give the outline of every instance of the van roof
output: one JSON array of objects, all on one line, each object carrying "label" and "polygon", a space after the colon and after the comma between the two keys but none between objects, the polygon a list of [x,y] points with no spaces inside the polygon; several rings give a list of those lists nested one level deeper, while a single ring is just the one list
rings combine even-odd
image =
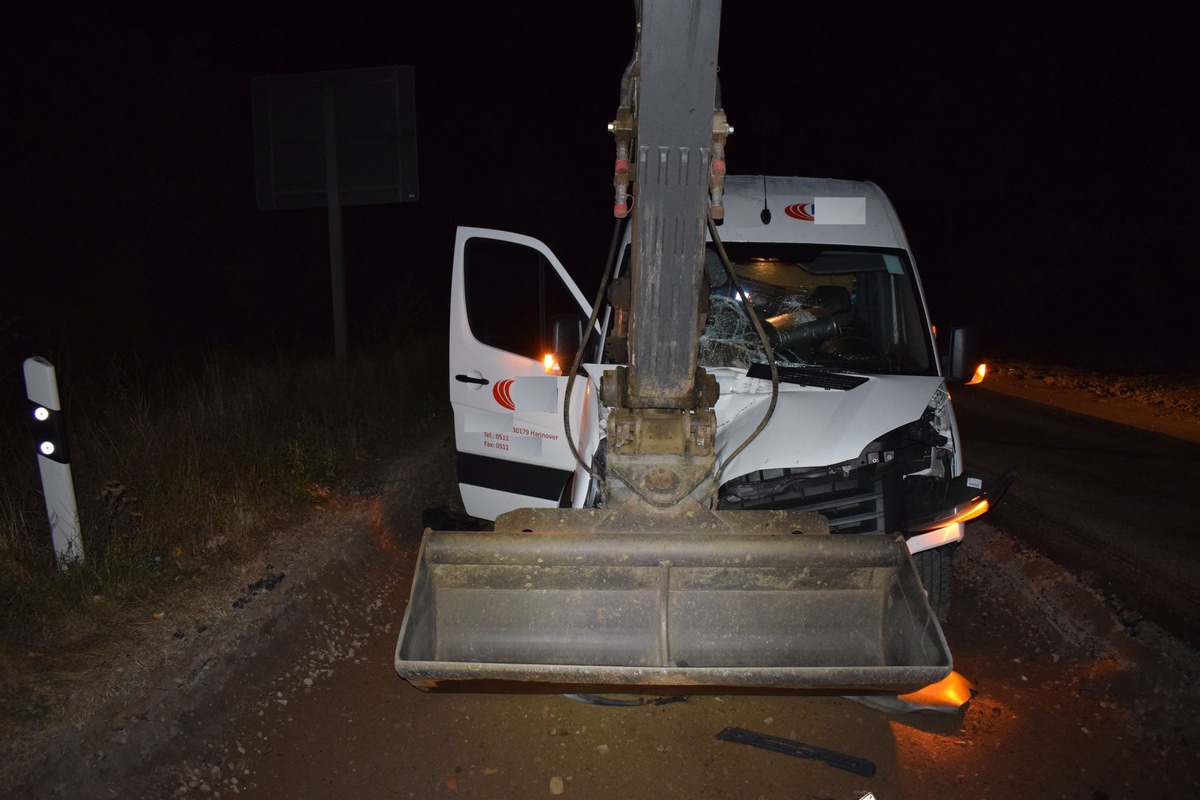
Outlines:
[{"label": "van roof", "polygon": [[[891,203],[879,187],[871,182],[798,177],[748,176],[727,176],[725,180],[725,218],[718,231],[724,241],[760,241],[858,245],[908,249],[907,242]],[[763,199],[772,216],[768,224],[762,223]],[[843,202],[827,202],[834,198]]]}]

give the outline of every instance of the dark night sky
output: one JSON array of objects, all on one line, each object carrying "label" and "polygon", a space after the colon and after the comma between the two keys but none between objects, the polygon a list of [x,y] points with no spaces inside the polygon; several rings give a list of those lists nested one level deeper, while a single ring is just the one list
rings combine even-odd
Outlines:
[{"label": "dark night sky", "polygon": [[[407,64],[415,67],[421,199],[416,203],[346,209],[345,239],[351,319],[356,330],[417,300],[442,310],[456,224],[514,229],[546,240],[592,293],[610,233],[611,120],[633,40],[631,3],[606,4],[445,2],[416,4],[188,4],[167,10],[30,7],[0,11],[0,67],[4,70],[0,157],[0,331],[5,337],[144,347],[216,342],[256,348],[329,341],[328,248],[324,210],[259,212],[255,204],[249,82],[260,75]],[[979,323],[994,355],[1122,365],[1198,366],[1190,308],[1196,304],[1197,134],[1198,27],[1188,16],[1141,7],[1119,12],[1014,4],[983,12],[954,7],[739,3],[727,0],[723,14],[721,69],[724,105],[735,130],[727,151],[732,171],[871,179],[895,202],[919,261],[936,323]]]}]

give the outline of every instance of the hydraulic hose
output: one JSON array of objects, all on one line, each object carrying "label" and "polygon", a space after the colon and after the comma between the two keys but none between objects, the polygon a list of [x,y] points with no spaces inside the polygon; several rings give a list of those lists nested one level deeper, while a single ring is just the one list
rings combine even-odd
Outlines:
[{"label": "hydraulic hose", "polygon": [[771,398],[765,415],[756,428],[721,464],[714,474],[714,490],[719,491],[720,479],[725,467],[751,443],[765,428],[772,417],[777,404],[779,389],[779,374],[775,355],[768,336],[762,323],[737,278],[719,235],[714,221],[710,218],[707,222],[709,232],[725,272],[743,303],[753,326],[761,342],[771,374],[772,386]]},{"label": "hydraulic hose", "polygon": [[602,482],[603,478],[590,464],[584,461],[576,446],[571,432],[570,417],[571,397],[575,381],[602,307],[608,286],[612,279],[624,226],[624,220],[618,218],[615,223],[607,261],[598,292],[585,331],[571,367],[565,392],[563,410],[565,438],[571,452],[578,464],[582,466],[595,481]]}]

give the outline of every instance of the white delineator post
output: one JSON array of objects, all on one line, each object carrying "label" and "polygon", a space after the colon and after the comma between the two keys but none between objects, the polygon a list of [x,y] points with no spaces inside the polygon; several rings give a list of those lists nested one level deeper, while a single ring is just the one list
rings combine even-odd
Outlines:
[{"label": "white delineator post", "polygon": [[84,556],[76,498],[69,461],[69,451],[54,366],[42,357],[32,357],[24,360],[24,374],[34,435],[38,450],[37,455],[54,549],[59,567],[64,568],[71,562],[82,561]]}]

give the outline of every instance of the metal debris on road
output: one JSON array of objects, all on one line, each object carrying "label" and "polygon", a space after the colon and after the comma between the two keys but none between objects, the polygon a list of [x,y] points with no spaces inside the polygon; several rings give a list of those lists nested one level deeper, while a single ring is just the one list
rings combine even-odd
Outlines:
[{"label": "metal debris on road", "polygon": [[720,740],[748,745],[795,757],[819,760],[835,768],[869,778],[875,775],[876,768],[873,762],[835,751],[783,738],[735,727],[727,727],[715,736]]},{"label": "metal debris on road", "polygon": [[234,609],[240,609],[246,606],[255,595],[271,591],[284,579],[285,573],[281,572],[274,575],[263,578],[250,584],[242,590],[243,596],[236,600],[232,605]]}]

